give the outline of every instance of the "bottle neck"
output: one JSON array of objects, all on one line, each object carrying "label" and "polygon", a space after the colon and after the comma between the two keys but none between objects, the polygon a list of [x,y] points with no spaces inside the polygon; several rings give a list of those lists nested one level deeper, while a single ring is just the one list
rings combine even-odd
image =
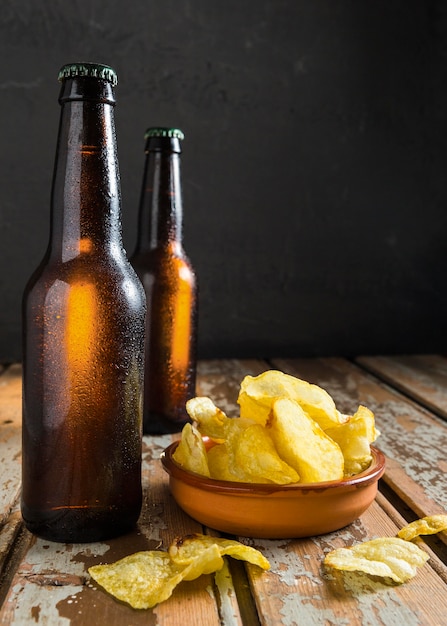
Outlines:
[{"label": "bottle neck", "polygon": [[146,153],[146,162],[140,204],[137,250],[146,251],[158,248],[173,247],[180,251],[182,244],[182,221],[183,215],[180,164],[180,157],[179,153],[166,150],[151,150],[150,146]]},{"label": "bottle neck", "polygon": [[105,250],[118,252],[122,247],[120,216],[121,199],[114,119],[114,102],[112,86],[104,81],[78,77],[64,81],[60,95],[61,111],[52,192],[52,226],[50,246],[52,252],[66,261],[81,255]]}]

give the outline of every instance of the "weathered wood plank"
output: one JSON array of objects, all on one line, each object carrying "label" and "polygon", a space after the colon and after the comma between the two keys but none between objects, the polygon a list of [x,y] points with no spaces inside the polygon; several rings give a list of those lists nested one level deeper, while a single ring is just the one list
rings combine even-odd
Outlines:
[{"label": "weathered wood plank", "polygon": [[19,495],[21,482],[21,388],[22,382],[20,365],[12,365],[1,373],[0,380],[0,507],[0,526],[5,522]]},{"label": "weathered wood plank", "polygon": [[357,358],[356,362],[389,383],[395,388],[416,400],[443,418],[447,419],[447,358],[437,355],[403,355],[401,356],[362,356]]},{"label": "weathered wood plank", "polygon": [[[341,531],[318,537],[290,541],[253,539],[245,539],[246,543],[260,549],[271,562],[272,570],[263,574],[251,565],[247,568],[257,603],[262,625],[293,626],[297,624],[349,624],[353,626],[367,624],[381,625],[402,624],[409,626],[438,626],[445,623],[445,600],[447,596],[447,586],[430,565],[426,564],[411,581],[399,586],[390,586],[372,577],[355,572],[333,574],[325,570],[322,563],[325,554],[335,548],[348,546],[375,537],[395,535],[398,529],[378,503],[374,503],[361,518]],[[273,615],[276,621],[271,621]]]},{"label": "weathered wood plank", "polygon": [[[250,589],[238,563],[234,569],[230,563],[216,576],[202,577],[196,581],[181,584],[169,600],[149,611],[135,611],[116,601],[89,581],[87,570],[90,565],[113,561],[138,550],[166,548],[175,537],[193,532],[216,532],[205,529],[180,511],[169,493],[168,480],[159,461],[160,452],[177,436],[145,437],[143,453],[144,506],[138,529],[125,537],[104,543],[68,545],[45,542],[26,533],[0,614],[0,624],[11,625],[40,623],[79,626],[92,623],[165,625],[206,624],[218,626],[252,626],[258,622],[263,626],[330,623],[375,624],[437,625],[445,622],[447,566],[433,555],[414,580],[401,586],[388,586],[370,578],[353,573],[331,576],[322,569],[322,559],[330,549],[378,536],[393,536],[405,521],[381,494],[361,518],[343,530],[320,537],[297,540],[240,539],[262,550],[273,565],[267,574],[252,566],[246,568]],[[378,444],[389,458],[386,480],[399,497],[408,498],[414,512],[428,514],[446,509],[445,445],[447,441],[447,425],[357,367],[341,359],[294,360],[278,359],[272,365],[321,385],[334,397],[340,410],[350,414],[361,402],[375,411],[378,425],[382,432]],[[247,374],[257,375],[269,367],[263,360],[227,361],[201,361],[199,368],[198,395],[207,395],[229,415],[238,415],[237,396],[241,380]],[[15,511],[0,535],[0,559],[9,555],[8,543],[17,537],[20,521]],[[17,407],[17,397],[4,405]],[[2,391],[0,386],[0,417]]]}]

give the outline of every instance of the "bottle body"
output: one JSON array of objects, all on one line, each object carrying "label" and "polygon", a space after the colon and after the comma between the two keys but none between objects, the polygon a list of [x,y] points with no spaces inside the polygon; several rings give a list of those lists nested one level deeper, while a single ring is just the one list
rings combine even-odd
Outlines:
[{"label": "bottle body", "polygon": [[182,245],[182,195],[180,175],[180,146],[176,129],[149,129],[146,134],[146,163],[140,205],[138,244],[131,261],[144,286],[148,305],[146,323],[143,427],[146,434],[157,434],[178,432],[189,419],[186,409],[186,401],[195,396],[198,292],[196,275]]},{"label": "bottle body", "polygon": [[141,473],[142,347],[139,343],[144,331],[141,315],[141,296],[132,297],[119,286],[127,280],[128,268],[117,265],[111,273],[110,262],[103,263],[105,271],[100,270],[101,263],[90,260],[84,262],[77,260],[64,266],[44,267],[27,287],[24,308],[25,345],[23,366],[24,370],[23,471],[22,515],[29,530],[45,538],[62,541],[94,541],[129,531],[137,521],[141,507]]},{"label": "bottle body", "polygon": [[[127,532],[135,525],[141,511],[141,454],[145,305],[144,291],[122,248],[119,220],[120,202],[113,120],[108,102],[85,102],[81,99],[63,103],[53,186],[51,240],[46,256],[26,287],[23,300],[23,420],[22,515],[28,530],[47,539],[67,542],[96,541]],[[95,96],[95,83],[86,82]],[[73,86],[82,93],[84,84]]]},{"label": "bottle body", "polygon": [[187,400],[195,396],[196,366],[197,299],[196,277],[188,258],[183,254],[179,254],[168,247],[131,260],[144,286],[148,305],[148,312],[146,320],[144,404],[144,432],[148,434],[159,434],[179,431],[188,420],[185,406]]}]

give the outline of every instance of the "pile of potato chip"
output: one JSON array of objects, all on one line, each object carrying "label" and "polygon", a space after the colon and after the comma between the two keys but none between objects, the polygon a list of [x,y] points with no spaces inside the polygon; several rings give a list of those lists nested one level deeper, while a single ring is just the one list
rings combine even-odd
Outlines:
[{"label": "pile of potato chip", "polygon": [[193,534],[175,540],[169,547],[168,551],[157,550],[136,552],[114,563],[89,567],[88,571],[93,579],[118,600],[125,602],[137,609],[148,609],[169,598],[177,585],[182,581],[191,581],[202,575],[216,572],[222,568],[224,555],[249,562],[266,570],[271,566],[268,561],[258,550],[233,540],[198,534]]},{"label": "pile of potato chip", "polygon": [[[372,459],[370,445],[380,435],[375,427],[374,414],[366,407],[360,405],[355,415],[349,416],[339,412],[332,397],[321,387],[276,370],[269,370],[256,377],[246,376],[242,381],[238,398],[240,417],[227,417],[208,397],[197,397],[188,401],[186,407],[192,423],[184,426],[179,444],[173,456],[174,460],[186,469],[214,479],[242,482],[287,484],[294,483],[313,483],[336,480],[357,474],[368,468]],[[207,450],[202,437],[208,437],[214,444]]]}]

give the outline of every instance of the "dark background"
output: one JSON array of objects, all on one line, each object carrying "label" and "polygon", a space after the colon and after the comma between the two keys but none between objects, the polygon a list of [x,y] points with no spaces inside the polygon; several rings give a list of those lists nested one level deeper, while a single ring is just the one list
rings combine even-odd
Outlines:
[{"label": "dark background", "polygon": [[447,3],[442,1],[390,0],[70,0],[2,0],[0,16],[0,361],[20,359],[20,300],[25,282],[46,250],[49,225],[49,201],[59,115],[57,74],[61,65],[77,60],[110,63],[118,72],[116,120],[122,185],[124,237],[128,253],[133,252],[144,157],[144,130],[151,125],[179,126],[185,133],[183,171],[185,245],[200,280],[199,356],[203,357],[288,356],[441,351],[446,350],[447,190],[446,180],[447,58]]}]

